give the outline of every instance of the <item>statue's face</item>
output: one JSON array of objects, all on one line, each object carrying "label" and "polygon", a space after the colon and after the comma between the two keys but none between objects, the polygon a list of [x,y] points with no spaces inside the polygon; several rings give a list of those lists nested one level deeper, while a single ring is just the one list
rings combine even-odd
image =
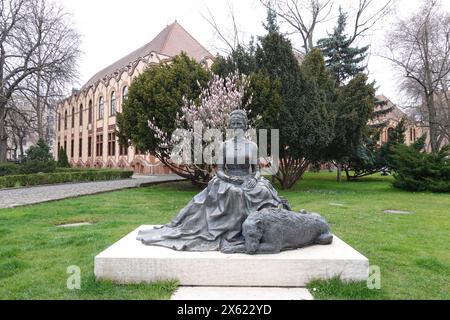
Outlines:
[{"label": "statue's face", "polygon": [[241,117],[235,117],[237,116],[230,118],[230,123],[229,125],[230,129],[235,130],[240,130],[238,129],[244,130],[246,129],[246,125],[244,119]]}]

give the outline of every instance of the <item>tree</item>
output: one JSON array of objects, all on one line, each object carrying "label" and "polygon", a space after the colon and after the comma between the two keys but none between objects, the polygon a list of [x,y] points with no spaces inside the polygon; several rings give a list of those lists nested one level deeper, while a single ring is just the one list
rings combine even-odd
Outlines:
[{"label": "tree", "polygon": [[43,0],[13,0],[9,1],[0,1],[0,162],[6,161],[7,138],[6,131],[6,121],[10,99],[18,91],[31,89],[24,86],[24,81],[34,75],[43,74],[54,74],[59,75],[68,74],[77,57],[69,53],[79,52],[79,42],[74,40],[79,39],[75,31],[69,27],[65,16],[60,8]]},{"label": "tree", "polygon": [[286,189],[290,188],[301,178],[311,162],[316,161],[333,137],[334,115],[331,111],[331,98],[334,94],[334,87],[320,51],[316,50],[311,51],[305,58],[301,68],[293,52],[290,41],[278,32],[269,32],[265,37],[261,38],[256,53],[256,63],[257,69],[269,75],[272,79],[279,81],[282,101],[272,121],[270,128],[280,129],[280,164],[279,171],[274,176],[281,184],[282,188]]},{"label": "tree", "polygon": [[62,146],[61,146],[59,150],[58,151],[58,156],[57,167],[64,168],[69,168],[70,166],[68,159],[67,152]]},{"label": "tree", "polygon": [[[148,151],[173,171],[181,176],[195,181],[201,178],[195,170],[171,162],[171,151],[167,143],[174,131],[180,127],[176,116],[183,113],[182,108],[186,101],[193,102],[198,102],[199,97],[210,78],[210,74],[198,63],[184,54],[174,57],[169,64],[161,64],[147,69],[133,81],[129,89],[129,96],[123,107],[123,112],[117,115],[118,137],[123,145],[132,144],[141,150]],[[154,125],[149,129],[149,122]]]},{"label": "tree", "polygon": [[322,51],[325,58],[326,64],[330,71],[334,76],[337,86],[343,85],[347,79],[351,79],[366,69],[366,66],[360,64],[366,59],[369,46],[365,46],[361,48],[351,47],[352,42],[353,42],[351,37],[345,34],[345,30],[347,22],[347,14],[343,12],[341,6],[339,9],[339,16],[337,25],[334,29],[333,34],[328,34],[327,38],[320,39],[317,43],[317,45]]},{"label": "tree", "polygon": [[[406,118],[402,118],[398,123],[394,129],[390,131],[388,142],[380,147],[378,144],[382,127],[373,125],[369,127],[370,131],[368,135],[366,135],[363,141],[354,154],[351,155],[345,170],[348,181],[357,179],[366,176],[374,174],[386,169],[392,169],[390,166],[389,160],[394,148],[405,143],[406,124],[407,120]],[[353,174],[349,173],[353,170]]]},{"label": "tree", "polygon": [[332,10],[333,4],[332,0],[314,0],[310,1],[286,0],[279,0],[275,1],[265,0],[260,0],[262,4],[268,8],[269,12],[275,12],[278,17],[279,17],[298,33],[302,37],[304,53],[307,53],[314,48],[314,42],[313,38],[317,25],[327,20]]},{"label": "tree", "polygon": [[25,158],[21,165],[21,170],[27,174],[43,172],[51,172],[55,171],[56,166],[56,162],[55,162],[48,146],[43,139],[39,139],[36,145],[30,147],[28,150]]},{"label": "tree", "polygon": [[[174,133],[161,130],[156,121],[150,121],[149,125],[160,142],[160,146],[163,151],[159,156],[162,162],[178,174],[189,179],[194,185],[206,185],[215,173],[219,152],[220,144],[226,136],[229,123],[229,117],[232,111],[239,109],[246,111],[251,100],[244,104],[244,99],[248,85],[248,78],[244,75],[240,75],[237,71],[223,78],[214,74],[206,87],[202,91],[197,99],[191,100],[184,99],[180,114],[176,115],[176,123],[178,130]],[[209,145],[203,147],[204,142]]]},{"label": "tree", "polygon": [[131,143],[139,149],[148,151],[164,160],[164,153],[160,146],[160,141],[147,126],[149,120],[157,124],[162,131],[171,133],[177,129],[176,122],[176,114],[180,112],[183,104],[183,97],[190,101],[197,98],[208,81],[210,76],[208,71],[195,61],[183,53],[181,55],[174,57],[169,64],[161,64],[147,69],[135,79],[129,89],[129,96],[123,105],[123,112],[117,115],[118,136],[122,144],[127,145]]},{"label": "tree", "polygon": [[[324,156],[337,165],[337,180],[341,181],[342,168],[344,168],[349,180],[349,159],[357,159],[364,163],[371,157],[360,156],[366,151],[368,146],[372,146],[373,137],[364,137],[369,130],[368,122],[373,116],[375,104],[375,93],[374,84],[369,84],[367,76],[363,74],[367,66],[361,64],[366,58],[369,45],[361,48],[352,47],[355,35],[347,35],[345,31],[347,24],[347,15],[340,6],[338,21],[333,33],[318,41],[318,46],[324,54],[327,67],[333,75],[335,81],[337,96],[334,105],[336,116],[335,135]],[[367,146],[362,146],[364,138],[366,138]],[[351,163],[360,163],[358,160]]]},{"label": "tree", "polygon": [[[334,4],[334,0],[259,0],[267,8],[273,9],[277,16],[284,22],[296,33],[300,35],[303,43],[303,50],[306,54],[315,47],[314,37],[319,25],[325,23],[330,20],[330,16],[333,11]],[[350,39],[352,44],[356,39],[365,35],[379,21],[389,14],[396,0],[372,1],[374,0],[359,0],[358,5],[353,16],[352,33]]]},{"label": "tree", "polygon": [[241,37],[243,33],[238,29],[236,16],[235,11],[232,5],[229,0],[226,1],[228,15],[228,19],[226,20],[231,22],[231,28],[229,27],[220,26],[210,9],[206,6],[207,15],[201,14],[202,17],[210,26],[219,40],[224,44],[226,48],[217,48],[218,50],[223,51],[227,54],[233,53],[235,51],[240,47],[245,47]]},{"label": "tree", "polygon": [[421,105],[425,107],[421,112],[422,118],[428,124],[431,150],[436,153],[442,145],[440,123],[436,98],[444,91],[442,84],[449,81],[450,67],[450,14],[444,11],[437,1],[424,1],[421,9],[415,14],[403,20],[399,20],[389,33],[387,46],[390,55],[384,57],[391,61],[403,75],[405,80],[403,84],[404,91],[411,95],[420,94]]},{"label": "tree", "polygon": [[13,147],[14,152],[13,157],[16,161],[21,160],[25,157],[24,148],[27,139],[34,131],[33,124],[35,121],[34,115],[26,105],[25,99],[19,94],[16,94],[9,100],[8,113],[5,121],[6,125],[6,130],[8,137],[8,145]]},{"label": "tree", "polygon": [[280,158],[279,171],[273,172],[274,178],[280,181],[282,188],[289,189],[301,178],[311,162],[319,158],[324,148],[333,137],[334,115],[331,111],[331,104],[334,94],[334,82],[326,67],[322,56],[319,50],[314,50],[306,56],[302,68],[294,54],[291,42],[278,32],[275,16],[269,8],[268,13],[268,21],[264,24],[268,33],[264,37],[260,37],[255,50],[244,50],[245,53],[237,55],[232,54],[227,58],[217,60],[213,66],[213,70],[233,70],[241,68],[249,71],[250,81],[248,92],[253,97],[249,106],[251,110],[250,116],[254,122],[254,127],[262,129],[280,129]]},{"label": "tree", "polygon": [[333,139],[326,149],[323,158],[335,161],[338,168],[337,180],[340,181],[341,177],[341,169],[357,151],[363,141],[364,135],[367,129],[368,123],[372,116],[375,104],[375,89],[373,84],[368,82],[367,76],[363,74],[359,74],[346,85],[336,88],[337,97],[333,105],[336,116]]},{"label": "tree", "polygon": [[428,153],[421,150],[424,145],[424,138],[418,140],[415,144],[408,146],[402,144],[395,146],[389,160],[390,163],[395,172],[394,175],[394,185],[395,187],[411,191],[425,191],[427,190],[435,192],[450,192],[450,145],[444,146],[440,151]]}]

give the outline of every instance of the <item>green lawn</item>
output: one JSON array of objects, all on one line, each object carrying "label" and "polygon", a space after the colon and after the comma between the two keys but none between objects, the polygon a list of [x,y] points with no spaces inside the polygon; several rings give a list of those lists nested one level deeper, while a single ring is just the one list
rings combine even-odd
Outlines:
[{"label": "green lawn", "polygon": [[[133,189],[13,209],[0,209],[0,299],[168,299],[176,287],[176,283],[168,282],[146,285],[131,285],[123,286],[105,282],[95,282],[93,271],[94,256],[141,224],[162,224],[167,222],[199,191],[186,182],[139,189]],[[368,290],[365,283],[343,284],[336,280],[311,283],[309,287],[317,299],[450,299],[450,194],[410,193],[392,188],[389,178],[371,177],[359,182],[335,182],[332,174],[314,174],[310,173],[292,191],[280,191],[281,195],[287,197],[295,210],[305,209],[321,213],[328,219],[334,233],[368,257],[372,265],[378,265],[381,269],[381,290]],[[71,265],[80,266],[82,279],[81,290],[70,291],[66,287],[66,268]],[[69,229],[56,228],[58,224],[91,220],[95,225]],[[414,211],[413,215],[389,215],[382,212],[387,209]]]}]

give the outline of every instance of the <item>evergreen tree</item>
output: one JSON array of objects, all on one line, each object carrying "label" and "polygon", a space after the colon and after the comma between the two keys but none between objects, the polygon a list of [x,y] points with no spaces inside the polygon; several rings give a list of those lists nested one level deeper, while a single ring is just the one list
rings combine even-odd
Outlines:
[{"label": "evergreen tree", "polygon": [[118,135],[121,144],[126,145],[132,144],[141,150],[150,152],[162,158],[166,157],[169,151],[161,146],[159,140],[149,128],[147,121],[151,120],[158,124],[159,128],[165,132],[173,132],[177,129],[176,122],[176,115],[180,112],[183,105],[183,96],[190,100],[197,99],[203,87],[205,87],[210,77],[210,73],[194,60],[189,58],[186,54],[182,53],[174,58],[170,64],[162,64],[147,69],[132,82],[129,91],[129,96],[123,105],[123,111],[117,115]]},{"label": "evergreen tree", "polygon": [[281,160],[280,169],[274,177],[281,182],[282,188],[287,189],[292,187],[303,175],[310,163],[314,162],[321,157],[323,150],[333,138],[334,115],[331,111],[331,100],[334,95],[334,89],[331,77],[325,67],[325,63],[319,50],[313,50],[306,57],[301,67],[293,52],[292,46],[289,40],[279,33],[274,16],[269,9],[266,27],[268,34],[260,39],[255,55],[256,68],[281,84],[280,90],[282,101],[273,120],[268,128],[280,129],[280,154]]},{"label": "evergreen tree", "polygon": [[61,146],[58,152],[58,156],[57,167],[64,168],[69,168],[70,166],[68,159],[66,150]]},{"label": "evergreen tree", "polygon": [[27,174],[43,172],[53,172],[56,168],[56,164],[50,151],[50,147],[47,145],[43,139],[39,139],[36,145],[30,147],[21,165],[21,171]]},{"label": "evergreen tree", "polygon": [[445,146],[438,152],[428,153],[420,149],[424,142],[424,138],[410,146],[400,144],[395,146],[389,158],[389,162],[394,171],[394,185],[395,187],[411,191],[425,191],[427,190],[435,192],[450,192],[450,145]]},{"label": "evergreen tree", "polygon": [[237,71],[238,71],[242,74],[249,75],[255,71],[255,48],[252,40],[249,44],[247,49],[240,45],[227,57],[223,57],[219,55],[215,60],[213,64],[211,69],[213,73],[218,75],[222,77],[225,77]]},{"label": "evergreen tree", "polygon": [[236,68],[240,71],[245,70],[250,74],[250,80],[249,93],[252,97],[250,116],[257,128],[272,129],[280,129],[280,169],[274,176],[281,184],[282,188],[286,189],[292,187],[303,175],[309,165],[321,157],[324,149],[333,137],[334,119],[335,115],[332,110],[332,102],[334,98],[334,81],[326,66],[320,50],[313,50],[306,57],[301,67],[295,55],[290,41],[280,34],[275,13],[269,8],[266,22],[264,26],[267,31],[266,35],[258,38],[256,49],[252,46],[245,53],[239,49],[227,58],[222,58],[216,61],[213,67],[213,72],[224,72],[228,73]]},{"label": "evergreen tree", "polygon": [[326,64],[330,71],[334,76],[337,85],[339,86],[345,83],[347,80],[352,78],[365,70],[366,66],[360,64],[366,59],[369,46],[365,46],[361,48],[351,47],[354,40],[345,33],[345,29],[347,19],[347,15],[340,6],[338,21],[333,33],[328,35],[328,37],[318,40],[317,45],[322,51],[325,57]]},{"label": "evergreen tree", "polygon": [[267,13],[266,23],[263,23],[263,26],[269,34],[271,33],[275,33],[279,32],[279,25],[278,27],[276,16],[277,18],[276,12],[269,6]]},{"label": "evergreen tree", "polygon": [[[382,127],[368,127],[372,129],[372,134],[368,135],[357,149],[356,153],[350,157],[346,169],[347,180],[354,180],[359,178],[377,173],[384,170],[388,171],[391,169],[389,160],[395,149],[398,145],[404,145],[405,141],[406,123],[406,118],[402,118],[397,125],[391,132],[390,137],[387,143],[380,147],[378,144],[380,137]],[[349,172],[353,170],[353,175]]]}]

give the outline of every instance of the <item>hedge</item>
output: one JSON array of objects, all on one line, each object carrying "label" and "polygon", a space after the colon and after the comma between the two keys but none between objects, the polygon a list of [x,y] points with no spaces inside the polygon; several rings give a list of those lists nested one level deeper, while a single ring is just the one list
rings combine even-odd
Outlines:
[{"label": "hedge", "polygon": [[18,164],[10,163],[0,163],[0,176],[13,175],[17,175],[22,173],[20,169],[21,169],[19,165]]},{"label": "hedge", "polygon": [[88,170],[90,171],[65,172],[47,173],[43,173],[23,175],[12,175],[0,177],[0,188],[9,188],[25,186],[31,186],[49,184],[55,184],[73,182],[82,182],[106,180],[125,179],[129,178],[133,175],[133,171],[111,170]]}]

